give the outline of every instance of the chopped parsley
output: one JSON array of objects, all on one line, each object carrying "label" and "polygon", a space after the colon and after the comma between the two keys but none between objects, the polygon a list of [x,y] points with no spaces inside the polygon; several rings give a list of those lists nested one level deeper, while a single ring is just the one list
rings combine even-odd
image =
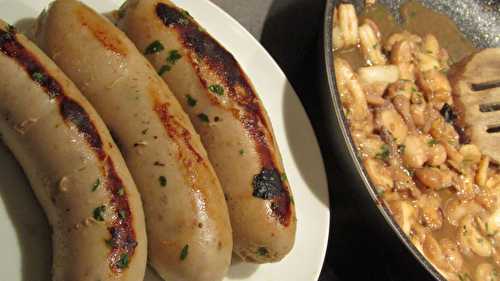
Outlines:
[{"label": "chopped parsley", "polygon": [[169,53],[168,57],[166,59],[167,63],[174,65],[182,56],[178,51],[178,50],[173,49],[175,50],[170,50]]},{"label": "chopped parsley", "polygon": [[405,152],[406,146],[404,144],[400,144],[399,146],[398,144],[398,150],[400,154],[403,154]]},{"label": "chopped parsley", "polygon": [[439,143],[436,139],[433,139],[429,140],[427,144],[430,146],[433,146],[438,144]]},{"label": "chopped parsley", "polygon": [[286,173],[282,173],[281,176],[281,181],[283,182],[288,180],[287,177]]},{"label": "chopped parsley", "polygon": [[172,68],[175,64],[182,56],[178,51],[178,50],[173,49],[175,50],[170,50],[168,55],[166,59],[166,64],[161,67],[158,71],[158,74],[161,76],[172,69]]},{"label": "chopped parsley", "polygon": [[244,155],[245,153],[244,149],[240,149],[239,152],[240,155]]},{"label": "chopped parsley", "polygon": [[167,178],[164,176],[160,176],[159,178],[159,182],[162,187],[165,187],[167,184]]},{"label": "chopped parsley", "polygon": [[190,95],[186,95],[187,103],[190,107],[192,107],[196,106],[197,102],[197,100]]},{"label": "chopped parsley", "polygon": [[202,113],[201,113],[197,115],[200,120],[207,123],[209,122],[209,118],[206,114]]},{"label": "chopped parsley", "polygon": [[186,10],[184,10],[181,12],[184,16],[185,17],[191,17],[190,13]]},{"label": "chopped parsley", "polygon": [[267,248],[263,247],[259,247],[257,251],[257,254],[260,256],[267,256],[269,252]]},{"label": "chopped parsley", "polygon": [[124,194],[124,188],[120,188],[120,190],[119,188],[117,193],[119,196],[123,196]]},{"label": "chopped parsley", "polygon": [[180,260],[185,260],[187,258],[188,254],[189,245],[187,243],[182,249],[180,253]]},{"label": "chopped parsley", "polygon": [[35,81],[39,83],[43,83],[45,81],[46,77],[43,73],[38,72],[34,72],[32,75],[32,77]]},{"label": "chopped parsley", "polygon": [[116,262],[116,266],[120,269],[123,269],[128,267],[129,263],[129,255],[127,253],[123,253],[122,255],[121,253],[120,259]]},{"label": "chopped parsley", "polygon": [[98,188],[100,185],[100,179],[98,178],[95,182],[92,187],[92,192],[95,192]]},{"label": "chopped parsley", "polygon": [[115,248],[116,245],[115,244],[112,239],[105,239],[104,241],[107,246],[111,248]]},{"label": "chopped parsley", "polygon": [[119,217],[122,219],[126,219],[127,215],[127,214],[126,210],[120,209],[118,213]]},{"label": "chopped parsley", "polygon": [[158,74],[161,76],[167,72],[171,70],[171,66],[169,65],[164,65],[158,70]]},{"label": "chopped parsley", "polygon": [[385,161],[388,160],[388,159],[390,155],[389,146],[387,144],[383,144],[380,148],[380,152],[378,152],[375,156],[377,159]]},{"label": "chopped parsley", "polygon": [[106,207],[103,205],[101,205],[93,210],[93,218],[98,221],[104,221],[104,217],[103,217]]},{"label": "chopped parsley", "polygon": [[164,50],[164,46],[163,45],[160,41],[157,40],[153,42],[145,49],[144,54],[147,55],[152,54],[163,51]]},{"label": "chopped parsley", "polygon": [[210,91],[215,94],[219,96],[225,95],[224,94],[224,88],[221,86],[217,84],[213,84],[208,87],[209,91]]}]

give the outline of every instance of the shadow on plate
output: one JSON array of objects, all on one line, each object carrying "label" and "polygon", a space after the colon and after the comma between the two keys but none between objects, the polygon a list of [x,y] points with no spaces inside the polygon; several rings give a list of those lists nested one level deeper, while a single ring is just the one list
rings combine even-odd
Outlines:
[{"label": "shadow on plate", "polygon": [[[22,170],[6,147],[0,143],[0,180],[0,198],[5,206],[8,215],[17,235],[17,242],[21,251],[21,261],[22,281],[50,281],[51,259],[50,229],[42,208],[38,203]],[[2,222],[3,225],[7,225],[7,222]]]}]

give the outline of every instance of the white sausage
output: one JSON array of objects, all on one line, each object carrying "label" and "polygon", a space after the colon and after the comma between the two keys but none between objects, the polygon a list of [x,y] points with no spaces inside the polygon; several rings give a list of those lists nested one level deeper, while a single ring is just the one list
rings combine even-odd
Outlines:
[{"label": "white sausage", "polygon": [[212,281],[222,279],[230,263],[232,246],[231,227],[222,189],[203,147],[187,116],[168,88],[144,57],[138,51],[130,40],[109,21],[81,3],[73,0],[59,0],[54,2],[48,11],[39,21],[37,36],[40,45],[68,75],[95,107],[113,132],[143,198],[148,233],[150,262],[159,275],[167,280]]},{"label": "white sausage", "polygon": [[[165,0],[132,0],[127,2],[118,13],[119,17],[118,26],[123,29],[140,50],[144,51],[157,70],[162,73],[164,79],[177,97],[190,117],[206,148],[210,159],[220,179],[226,195],[233,229],[235,243],[234,251],[245,260],[253,262],[271,262],[280,260],[291,250],[294,243],[296,224],[294,207],[289,184],[284,178],[284,170],[269,120],[265,111],[252,85],[233,56],[198,25],[188,13]],[[153,52],[149,52],[155,44],[160,44],[164,49]]]},{"label": "white sausage", "polygon": [[116,281],[135,281],[143,279],[146,265],[146,237],[143,212],[139,194],[121,156],[104,124],[95,111],[70,80],[58,69],[56,65],[28,40],[0,20],[0,132],[5,142],[22,166],[40,203],[44,209],[53,230],[53,281],[85,281],[89,280]]}]

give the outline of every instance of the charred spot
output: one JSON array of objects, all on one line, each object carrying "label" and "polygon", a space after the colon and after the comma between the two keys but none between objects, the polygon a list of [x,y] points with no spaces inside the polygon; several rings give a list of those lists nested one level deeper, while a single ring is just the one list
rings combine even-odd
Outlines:
[{"label": "charred spot", "polygon": [[105,158],[105,154],[103,148],[103,144],[99,134],[95,126],[91,120],[87,112],[75,101],[65,96],[61,98],[60,105],[60,110],[62,115],[64,119],[73,123],[84,136],[89,145],[94,149],[98,156],[101,160]]},{"label": "charred spot", "polygon": [[266,200],[271,199],[277,196],[284,191],[281,180],[281,177],[277,170],[273,169],[268,169],[264,168],[260,173],[254,176],[253,183],[254,192],[253,190],[253,196]]},{"label": "charred spot", "polygon": [[191,24],[192,23],[190,15],[185,11],[174,7],[168,6],[167,4],[163,3],[158,3],[156,7],[156,12],[158,17],[162,20],[165,25],[183,25],[187,26]]},{"label": "charred spot", "polygon": [[284,187],[280,173],[275,169],[270,169],[264,168],[260,173],[254,176],[253,183],[253,187],[254,189],[252,195],[258,198],[271,201],[270,206],[273,213],[280,221],[284,225],[288,225],[290,221],[291,210],[290,209],[290,197],[288,191]]}]

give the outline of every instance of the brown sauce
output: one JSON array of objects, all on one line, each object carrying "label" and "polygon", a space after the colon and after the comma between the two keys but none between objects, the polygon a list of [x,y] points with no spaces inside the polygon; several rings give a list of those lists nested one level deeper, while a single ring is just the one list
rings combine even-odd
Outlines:
[{"label": "brown sauce", "polygon": [[[381,4],[377,4],[367,8],[359,17],[360,23],[366,18],[373,20],[377,25],[381,32],[383,43],[391,34],[405,30],[421,36],[430,33],[434,34],[442,47],[448,51],[452,64],[473,53],[476,51],[471,41],[467,40],[457,27],[453,21],[445,15],[435,12],[416,1],[409,1],[400,8],[401,23],[398,23],[387,8]],[[348,50],[342,50],[335,54],[349,61],[354,69],[364,65],[364,60],[357,48],[353,48]],[[425,21],[419,20],[420,19],[425,19]]]},{"label": "brown sauce", "polygon": [[[381,42],[386,42],[389,36],[395,33],[405,31],[418,35],[422,37],[428,34],[433,34],[437,39],[441,48],[443,48],[449,53],[449,64],[452,65],[477,51],[471,41],[467,40],[464,36],[458,29],[454,22],[445,15],[435,12],[416,1],[409,1],[401,6],[400,12],[401,20],[400,23],[395,19],[387,8],[380,4],[376,4],[368,8],[358,16],[360,26],[366,18],[375,22],[381,33],[382,38]],[[476,268],[481,263],[487,262],[496,267],[492,257],[485,258],[474,254],[469,256],[463,255],[464,263],[461,271],[449,280],[473,280]],[[335,56],[347,60],[354,70],[367,65],[366,61],[358,47],[338,50],[334,52]],[[457,240],[457,227],[448,223],[446,218],[443,218],[443,226],[439,229],[432,232],[432,236],[438,241],[445,238],[455,241]],[[456,197],[456,193],[448,189],[444,189],[437,192],[442,201],[441,206],[446,206],[447,202]]]}]

